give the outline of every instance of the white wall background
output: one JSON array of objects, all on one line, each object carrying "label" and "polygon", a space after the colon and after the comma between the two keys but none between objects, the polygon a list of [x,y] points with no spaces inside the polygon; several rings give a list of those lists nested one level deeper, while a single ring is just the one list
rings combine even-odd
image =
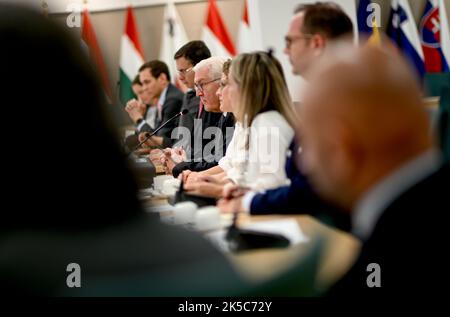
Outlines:
[{"label": "white wall background", "polygon": [[[134,8],[146,60],[154,59],[159,57],[163,19],[162,15],[164,6],[169,0],[88,0],[86,5],[91,13],[92,22],[107,66],[109,76],[112,83],[117,82],[120,45],[120,38],[124,28],[125,7],[131,4]],[[261,45],[260,49],[274,48],[276,56],[280,59],[286,74],[290,90],[294,100],[300,100],[301,90],[304,82],[297,76],[292,76],[290,63],[283,53],[284,37],[295,6],[301,3],[313,2],[317,0],[249,0],[250,23],[256,26]],[[201,38],[201,33],[206,11],[206,0],[173,0],[188,34],[190,40]],[[233,40],[236,44],[238,27],[242,12],[244,0],[217,0],[218,7]],[[51,17],[65,24],[67,15],[67,5],[72,4],[84,5],[84,0],[46,0],[49,7],[48,11]],[[334,0],[347,12],[353,21],[356,29],[356,7],[360,0]],[[387,26],[391,0],[371,0],[380,5],[382,13],[381,25],[383,29]],[[409,0],[416,21],[420,20],[426,0]],[[0,2],[26,3],[39,9],[43,0],[0,0]],[[446,0],[447,17],[450,16],[450,0]],[[79,29],[70,29],[75,35],[79,37]]]}]

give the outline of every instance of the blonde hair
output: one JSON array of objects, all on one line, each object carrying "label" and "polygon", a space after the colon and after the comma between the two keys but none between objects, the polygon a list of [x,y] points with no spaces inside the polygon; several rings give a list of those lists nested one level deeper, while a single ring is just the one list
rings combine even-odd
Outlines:
[{"label": "blonde hair", "polygon": [[231,75],[234,81],[238,84],[240,92],[240,99],[238,104],[234,113],[237,121],[250,127],[256,115],[263,111],[274,110],[279,112],[293,128],[296,123],[296,116],[281,65],[277,59],[270,52],[257,52],[241,54],[234,59],[231,64]]}]

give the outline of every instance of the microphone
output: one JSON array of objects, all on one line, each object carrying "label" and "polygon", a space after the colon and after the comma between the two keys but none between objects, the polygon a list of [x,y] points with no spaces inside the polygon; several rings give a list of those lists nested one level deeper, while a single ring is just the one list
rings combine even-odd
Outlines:
[{"label": "microphone", "polygon": [[131,153],[132,153],[138,149],[147,141],[159,131],[166,125],[170,122],[183,115],[185,115],[190,111],[186,109],[184,109],[178,113],[163,123],[156,129],[151,133],[146,132],[145,135],[145,139],[136,146],[127,156],[131,155]]}]

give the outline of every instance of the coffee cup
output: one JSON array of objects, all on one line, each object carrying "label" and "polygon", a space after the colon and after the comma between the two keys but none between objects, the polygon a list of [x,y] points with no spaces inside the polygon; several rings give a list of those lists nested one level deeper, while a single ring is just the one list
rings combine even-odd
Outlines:
[{"label": "coffee cup", "polygon": [[220,229],[221,227],[221,223],[220,212],[218,208],[213,206],[209,206],[198,209],[195,216],[195,228],[200,231],[206,231]]},{"label": "coffee cup", "polygon": [[195,217],[197,210],[198,207],[195,203],[188,201],[184,202],[182,202],[175,204],[173,208],[174,222],[177,225],[183,225],[190,224],[194,223]]}]

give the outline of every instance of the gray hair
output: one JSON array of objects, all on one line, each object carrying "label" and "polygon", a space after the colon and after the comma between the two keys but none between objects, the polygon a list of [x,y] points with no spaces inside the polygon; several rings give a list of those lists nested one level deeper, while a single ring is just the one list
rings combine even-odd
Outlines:
[{"label": "gray hair", "polygon": [[209,76],[213,79],[221,77],[223,68],[223,64],[227,61],[228,58],[220,56],[214,56],[203,60],[196,64],[193,69],[195,73],[196,72],[200,71],[199,70],[204,68],[208,68],[208,72]]}]

